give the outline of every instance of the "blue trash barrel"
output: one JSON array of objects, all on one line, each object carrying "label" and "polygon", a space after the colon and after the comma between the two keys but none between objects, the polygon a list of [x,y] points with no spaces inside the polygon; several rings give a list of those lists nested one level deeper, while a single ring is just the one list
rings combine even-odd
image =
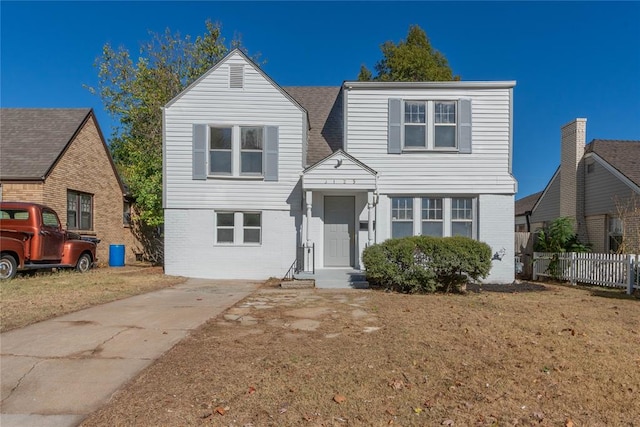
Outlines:
[{"label": "blue trash barrel", "polygon": [[109,267],[121,267],[125,265],[125,246],[121,244],[111,244],[109,248]]}]

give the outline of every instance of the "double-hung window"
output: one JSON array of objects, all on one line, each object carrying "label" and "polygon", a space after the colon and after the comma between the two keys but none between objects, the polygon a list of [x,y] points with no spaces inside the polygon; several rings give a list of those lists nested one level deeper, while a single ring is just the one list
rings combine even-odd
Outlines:
[{"label": "double-hung window", "polygon": [[263,127],[240,127],[241,139],[240,156],[241,170],[241,174],[252,175],[262,175],[263,165]]},{"label": "double-hung window", "polygon": [[232,127],[210,127],[210,160],[209,164],[210,168],[209,172],[213,175],[232,175]]},{"label": "double-hung window", "polygon": [[441,237],[443,236],[443,200],[440,198],[424,197],[421,199],[422,205],[422,235]]},{"label": "double-hung window", "polygon": [[421,235],[438,237],[453,236],[463,236],[471,238],[475,238],[477,234],[475,230],[476,222],[476,216],[475,197],[443,197],[423,196],[421,197],[391,197],[391,237],[396,238],[414,235]]},{"label": "double-hung window", "polygon": [[251,244],[255,245],[261,243],[261,212],[216,212],[216,244]]},{"label": "double-hung window", "polygon": [[404,149],[408,150],[423,149],[421,150],[457,149],[457,101],[404,101]]},{"label": "double-hung window", "polygon": [[401,197],[403,198],[392,198],[392,237],[404,237],[413,235],[413,198]]},{"label": "double-hung window", "polygon": [[67,193],[67,228],[73,230],[93,230],[93,195],[69,190]]}]

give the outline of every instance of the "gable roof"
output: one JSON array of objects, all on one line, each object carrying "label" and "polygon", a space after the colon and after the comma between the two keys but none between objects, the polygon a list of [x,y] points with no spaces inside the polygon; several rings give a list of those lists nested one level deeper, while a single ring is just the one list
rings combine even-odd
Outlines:
[{"label": "gable roof", "polygon": [[52,168],[92,112],[90,108],[68,109],[38,109],[16,108],[2,108],[0,112],[0,178],[7,179],[42,180],[49,174]]},{"label": "gable roof", "polygon": [[640,186],[640,140],[610,140],[594,139],[586,146],[585,153],[595,153],[636,185]]},{"label": "gable roof", "polygon": [[515,201],[515,216],[525,215],[528,212],[532,211],[536,203],[542,194],[544,192],[542,191],[535,193]]},{"label": "gable roof", "polygon": [[306,165],[313,165],[343,147],[343,100],[340,86],[295,86],[282,88],[299,102],[308,113],[309,126],[308,143]]}]

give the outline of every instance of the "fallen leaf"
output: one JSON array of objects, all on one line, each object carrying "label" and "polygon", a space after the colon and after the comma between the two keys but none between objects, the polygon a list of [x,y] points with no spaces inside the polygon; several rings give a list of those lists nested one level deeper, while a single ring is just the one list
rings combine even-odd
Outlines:
[{"label": "fallen leaf", "polygon": [[333,398],[333,399],[335,402],[340,404],[346,401],[346,397],[342,395],[338,394],[336,394]]},{"label": "fallen leaf", "polygon": [[397,390],[402,389],[404,386],[405,385],[403,381],[398,379],[393,379],[388,385],[394,389]]},{"label": "fallen leaf", "polygon": [[533,416],[539,420],[543,420],[545,417],[544,413],[540,412],[535,412],[534,411]]},{"label": "fallen leaf", "polygon": [[248,389],[248,392],[246,393],[250,394],[250,395],[255,393],[256,391],[257,390],[253,387],[251,385]]},{"label": "fallen leaf", "polygon": [[454,425],[454,421],[450,419],[446,420],[441,423],[441,425],[452,426]]},{"label": "fallen leaf", "polygon": [[216,407],[215,410],[215,412],[221,415],[224,415],[226,411],[225,410],[223,407]]},{"label": "fallen leaf", "polygon": [[395,410],[391,409],[386,409],[385,413],[386,412],[389,415],[395,416],[396,414]]},{"label": "fallen leaf", "polygon": [[413,408],[414,413],[419,414],[423,411],[423,409],[419,407],[414,407],[416,408]]},{"label": "fallen leaf", "polygon": [[565,422],[565,427],[574,427],[574,424],[571,418],[568,418]]}]

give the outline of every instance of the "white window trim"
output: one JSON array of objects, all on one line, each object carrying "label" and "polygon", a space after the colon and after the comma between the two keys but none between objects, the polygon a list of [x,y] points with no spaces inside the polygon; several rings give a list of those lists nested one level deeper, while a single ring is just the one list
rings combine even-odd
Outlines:
[{"label": "white window trim", "polygon": [[[459,146],[458,135],[460,108],[459,98],[439,97],[438,98],[428,99],[421,98],[417,99],[406,98],[402,99],[401,110],[401,143],[403,152],[423,152],[427,151],[448,152],[459,152]],[[435,119],[435,102],[455,102],[455,113],[456,117],[455,130],[455,147],[435,147],[435,130],[436,126]],[[422,125],[426,127],[425,137],[426,135],[426,142],[424,147],[405,146],[405,125],[419,126],[421,124],[405,124],[405,104],[408,102],[423,102],[426,104],[425,113],[425,124]],[[449,124],[440,124],[437,126],[449,126],[453,127],[455,125]]]},{"label": "white window trim", "polygon": [[403,195],[396,194],[388,196],[390,204],[389,217],[389,237],[393,238],[392,232],[393,230],[393,216],[391,211],[393,208],[393,198],[413,198],[413,235],[416,236],[422,235],[422,219],[421,215],[422,205],[422,198],[437,198],[442,199],[443,217],[443,237],[452,237],[452,199],[457,198],[468,198],[472,199],[472,239],[477,240],[479,235],[478,230],[478,206],[477,208],[478,199],[478,195],[434,195],[430,194],[412,195]]},{"label": "white window trim", "polygon": [[[254,124],[250,123],[246,124],[230,123],[221,122],[223,123],[211,123],[207,124],[207,138],[206,145],[207,149],[206,154],[206,164],[207,176],[211,178],[223,179],[256,180],[264,180],[266,151],[265,150],[265,137],[267,125],[262,124]],[[241,145],[241,127],[254,127],[263,129],[262,168],[262,173],[241,173],[241,151],[254,152],[258,150],[242,150]],[[231,128],[231,173],[211,173],[211,128]]]},{"label": "white window trim", "polygon": [[[250,246],[257,247],[262,246],[263,231],[264,223],[264,214],[260,211],[250,211],[219,210],[214,212],[214,246],[225,246],[229,247],[233,246],[252,247]],[[260,214],[260,238],[258,243],[244,243],[244,225],[243,218],[244,214]],[[233,237],[233,242],[218,242],[218,226],[217,222],[218,214],[226,214],[234,214]],[[258,227],[246,227],[253,229],[258,229]]]}]

